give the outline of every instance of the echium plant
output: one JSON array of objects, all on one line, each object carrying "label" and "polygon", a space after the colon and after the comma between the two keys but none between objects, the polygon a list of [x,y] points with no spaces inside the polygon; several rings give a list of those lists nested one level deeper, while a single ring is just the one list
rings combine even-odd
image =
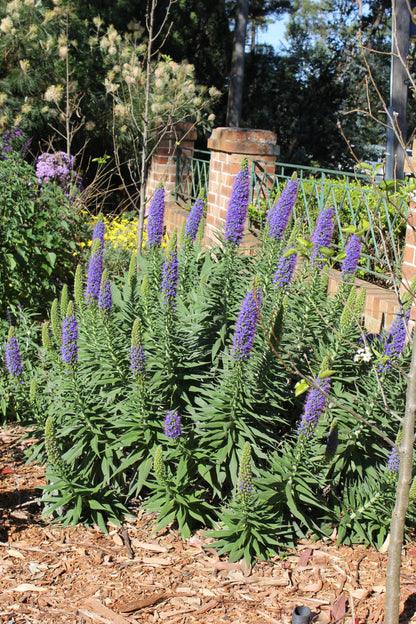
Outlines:
[{"label": "echium plant", "polygon": [[247,212],[249,199],[249,189],[250,175],[247,158],[243,158],[241,165],[234,182],[231,196],[227,213],[225,228],[225,240],[227,245],[233,247],[238,247],[242,239]]},{"label": "echium plant", "polygon": [[71,300],[68,305],[67,312],[62,324],[62,330],[61,353],[62,360],[67,366],[72,371],[78,359],[78,324],[75,316],[73,303]]},{"label": "echium plant", "polygon": [[322,248],[328,248],[330,247],[334,224],[335,211],[334,207],[323,208],[319,215],[311,239],[313,245],[310,257],[312,264],[318,268],[322,268],[323,267],[325,255]]},{"label": "echium plant", "polygon": [[325,457],[327,461],[333,458],[337,450],[339,437],[339,430],[338,423],[337,419],[333,419],[327,439],[326,447],[325,452]]},{"label": "echium plant", "polygon": [[16,378],[20,376],[23,370],[23,369],[18,341],[15,334],[15,328],[11,326],[8,333],[8,337],[6,345],[5,358],[6,366],[9,373],[12,377]]},{"label": "echium plant", "polygon": [[131,337],[130,360],[130,369],[132,374],[134,378],[142,377],[145,371],[145,353],[141,341],[141,322],[139,318],[136,318],[133,325]]},{"label": "echium plant", "polygon": [[103,247],[101,239],[97,237],[94,239],[91,250],[91,256],[89,261],[85,294],[85,299],[87,304],[90,305],[98,301],[99,294],[103,270]]},{"label": "echium plant", "polygon": [[59,470],[61,466],[61,453],[58,447],[55,430],[54,422],[52,417],[48,415],[45,425],[45,449],[47,457],[48,463],[54,468]]},{"label": "echium plant", "polygon": [[410,316],[410,308],[406,310],[402,308],[396,318],[392,325],[384,344],[383,352],[382,356],[383,360],[379,367],[379,372],[387,372],[392,367],[392,363],[398,359],[404,348],[407,337],[407,328]]},{"label": "echium plant", "polygon": [[159,185],[154,194],[150,205],[147,224],[147,244],[151,249],[160,247],[162,241],[165,205],[165,191],[162,185]]},{"label": "echium plant", "polygon": [[164,422],[164,434],[173,440],[180,438],[182,434],[181,423],[181,417],[177,410],[168,410]]},{"label": "echium plant", "polygon": [[249,359],[255,336],[256,328],[260,312],[262,293],[260,288],[255,284],[253,289],[246,294],[240,309],[236,324],[231,355],[237,361],[245,361]]},{"label": "echium plant", "polygon": [[351,281],[354,275],[357,268],[360,257],[362,246],[362,239],[357,234],[353,234],[350,238],[345,248],[345,252],[346,256],[342,263],[341,268],[341,276],[344,281]]},{"label": "echium plant", "polygon": [[326,393],[328,392],[330,385],[330,378],[326,376],[323,380],[318,376],[315,380],[314,386],[309,389],[303,411],[298,428],[298,434],[305,436],[306,439],[310,438],[313,434],[320,418],[326,407]]},{"label": "echium plant", "polygon": [[170,238],[162,268],[162,279],[161,284],[163,305],[173,311],[175,308],[177,291],[178,275],[177,233],[176,227],[175,227]]},{"label": "echium plant", "polygon": [[245,509],[248,509],[251,497],[252,491],[251,455],[251,447],[249,442],[246,442],[242,453],[237,481],[236,498],[241,501]]},{"label": "echium plant", "polygon": [[267,236],[276,240],[279,240],[283,238],[287,226],[294,206],[296,201],[298,188],[298,179],[293,179],[288,181],[278,200],[270,209],[267,215],[266,221],[267,225],[266,232]]},{"label": "echium plant", "polygon": [[275,289],[285,289],[289,285],[291,281],[296,267],[297,257],[296,247],[288,247],[283,253],[280,259],[275,273],[273,282]]},{"label": "echium plant", "polygon": [[230,502],[224,506],[220,514],[219,523],[219,528],[208,532],[208,536],[217,540],[213,543],[208,544],[210,548],[216,548],[219,555],[228,555],[229,561],[236,561],[244,559],[248,568],[256,558],[262,559],[279,553],[280,547],[277,537],[279,522],[271,507],[254,493],[252,484],[251,447],[250,443],[246,441],[241,454],[237,481],[237,485],[234,496]]},{"label": "echium plant", "polygon": [[104,319],[108,320],[111,314],[112,310],[112,298],[111,285],[110,281],[108,277],[108,270],[104,269],[102,276],[99,293],[98,300],[98,307]]},{"label": "echium plant", "polygon": [[184,233],[185,240],[192,244],[195,241],[198,231],[203,215],[205,204],[203,197],[199,196],[194,203],[188,218],[186,222]]}]

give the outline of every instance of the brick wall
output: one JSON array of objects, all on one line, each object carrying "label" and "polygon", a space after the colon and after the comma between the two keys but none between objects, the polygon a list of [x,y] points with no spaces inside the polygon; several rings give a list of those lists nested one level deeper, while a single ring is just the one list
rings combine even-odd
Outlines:
[{"label": "brick wall", "polygon": [[239,170],[243,156],[248,158],[250,169],[253,161],[262,161],[267,173],[274,174],[275,170],[274,163],[279,152],[279,148],[276,144],[277,137],[273,132],[258,130],[252,130],[240,128],[215,128],[208,142],[208,148],[211,152],[207,204],[207,214],[205,232],[205,241],[207,245],[215,242],[217,232],[223,233],[229,201],[231,194],[235,176]]},{"label": "brick wall", "polygon": [[[216,232],[224,233],[226,214],[235,176],[240,166],[243,156],[247,156],[250,163],[257,160],[264,161],[269,174],[274,172],[274,163],[278,149],[274,133],[265,131],[229,128],[218,128],[213,131],[208,143],[211,154],[205,234],[205,242],[208,247],[216,241]],[[166,201],[165,224],[168,235],[175,226],[180,230],[189,213],[175,204],[173,193],[175,186],[176,168],[175,159],[176,141],[180,141],[181,147],[193,151],[195,134],[187,133],[184,127],[183,140],[180,139],[180,132],[165,137],[153,159],[146,194],[149,199],[161,180],[164,184],[166,191]],[[366,289],[365,323],[369,331],[378,333],[382,324],[386,330],[390,327],[400,308],[397,296],[393,291],[356,279],[355,284]],[[416,202],[410,202],[403,268],[403,289],[416,277]],[[244,253],[255,253],[259,243],[258,237],[246,230],[242,244]],[[331,271],[329,291],[336,292],[340,278],[338,271]],[[412,311],[412,319],[416,320],[416,307]]]},{"label": "brick wall", "polygon": [[188,123],[179,124],[171,131],[164,134],[152,159],[148,174],[146,186],[146,199],[147,209],[155,191],[161,182],[165,189],[165,202],[167,207],[175,207],[174,195],[176,180],[176,162],[175,157],[179,146],[189,157],[193,156],[195,140],[197,136],[192,124]]}]

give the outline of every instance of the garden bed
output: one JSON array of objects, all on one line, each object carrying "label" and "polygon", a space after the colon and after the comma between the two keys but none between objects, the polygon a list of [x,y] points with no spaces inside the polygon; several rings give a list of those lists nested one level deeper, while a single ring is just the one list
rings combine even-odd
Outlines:
[{"label": "garden bed", "polygon": [[[24,452],[31,438],[21,439],[24,430],[16,425],[0,428],[0,529],[0,622],[18,624],[80,623],[89,624],[93,622],[117,624],[139,623],[193,624],[215,619],[216,624],[270,624],[290,622],[293,608],[298,605],[308,605],[314,614],[314,621],[322,624],[337,620],[356,623],[381,621],[383,616],[385,574],[387,555],[370,548],[337,546],[335,541],[311,542],[301,541],[295,551],[247,569],[244,563],[230,563],[220,559],[200,531],[183,543],[173,525],[152,536],[153,515],[142,513],[138,504],[122,528],[110,526],[108,536],[97,527],[77,525],[74,529],[43,521],[37,499],[44,481],[43,468],[25,464]],[[404,550],[402,566],[402,623],[416,620],[416,545],[408,544]]]}]

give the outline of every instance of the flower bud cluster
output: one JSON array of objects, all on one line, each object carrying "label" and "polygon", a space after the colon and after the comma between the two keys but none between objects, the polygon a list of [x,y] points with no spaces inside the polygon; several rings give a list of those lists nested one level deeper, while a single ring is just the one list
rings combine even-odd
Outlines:
[{"label": "flower bud cluster", "polygon": [[251,460],[251,447],[249,442],[246,442],[242,454],[239,468],[239,472],[237,482],[237,498],[241,500],[245,506],[248,504],[252,491],[252,483]]}]

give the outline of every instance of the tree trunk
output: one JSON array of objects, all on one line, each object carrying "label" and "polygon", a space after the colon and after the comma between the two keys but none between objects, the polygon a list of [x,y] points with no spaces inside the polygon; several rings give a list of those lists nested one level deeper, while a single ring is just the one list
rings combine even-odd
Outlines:
[{"label": "tree trunk", "polygon": [[245,44],[248,16],[248,10],[249,0],[238,0],[236,11],[236,18],[234,36],[234,45],[233,49],[229,90],[227,108],[226,124],[230,127],[239,127],[241,119],[244,72],[244,64]]},{"label": "tree trunk", "polygon": [[400,576],[401,558],[404,536],[405,521],[409,500],[409,491],[412,480],[412,468],[416,403],[416,328],[414,331],[412,357],[408,380],[405,415],[402,422],[402,438],[400,446],[400,455],[399,478],[396,493],[396,501],[391,521],[390,538],[386,579],[385,617],[384,624],[398,624],[399,620],[400,592]]}]

